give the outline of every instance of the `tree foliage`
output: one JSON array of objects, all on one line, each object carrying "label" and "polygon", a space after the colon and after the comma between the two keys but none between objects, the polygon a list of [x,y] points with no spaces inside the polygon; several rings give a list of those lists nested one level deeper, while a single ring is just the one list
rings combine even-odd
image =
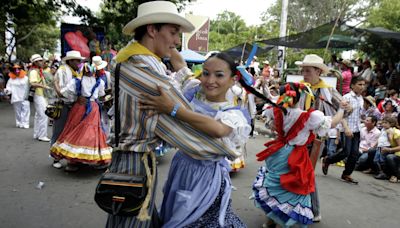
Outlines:
[{"label": "tree foliage", "polygon": [[400,1],[396,0],[381,0],[372,8],[371,8],[370,12],[367,17],[367,25],[370,27],[382,27],[391,30],[395,31],[400,32]]},{"label": "tree foliage", "polygon": [[[287,31],[288,35],[300,33],[323,24],[336,20],[338,18],[343,21],[349,21],[351,20],[360,21],[364,20],[369,11],[370,7],[380,0],[339,0],[335,1],[327,0],[290,0],[288,6]],[[279,37],[279,32],[280,18],[282,6],[282,0],[277,0],[268,10],[263,13],[262,18],[263,24],[260,26],[270,26],[269,30],[274,32],[272,37]],[[324,56],[324,50],[316,50],[296,49],[286,48],[286,61],[290,67],[294,65],[294,61],[301,59],[302,56],[309,53],[315,53]],[[329,50],[325,57],[329,58],[331,54],[332,50]],[[276,56],[273,52],[272,56]]]},{"label": "tree foliage", "polygon": [[[355,20],[359,20],[366,16],[369,8],[376,0],[338,0],[334,1],[328,0],[290,0],[288,7],[288,17],[287,28],[290,33],[295,33],[302,32],[315,27],[335,20],[339,17],[342,21]],[[272,22],[279,24],[282,6],[282,2],[278,0],[264,13],[262,18],[265,24],[268,24]]]},{"label": "tree foliage", "polygon": [[227,11],[225,10],[217,15],[217,17],[215,20],[211,20],[210,25],[209,46],[209,50],[217,50],[222,51],[235,46],[242,43],[246,42],[250,44],[259,39],[266,36],[264,34],[269,34],[268,30],[268,26],[247,26],[244,20],[238,15],[233,12]]},{"label": "tree foliage", "polygon": [[13,49],[18,46],[17,55],[18,59],[28,60],[31,55],[35,53],[43,53],[46,49],[52,52],[55,50],[57,41],[59,38],[59,30],[57,27],[57,23],[62,15],[70,13],[73,15],[79,16],[89,21],[93,16],[89,9],[78,5],[75,0],[17,0],[13,1],[1,0],[0,17],[0,35],[1,47],[0,55],[5,55],[10,60],[11,56],[10,53],[5,53],[6,49],[5,44],[5,31],[7,30],[15,41],[15,46],[11,46]]},{"label": "tree foliage", "polygon": [[[400,1],[396,0],[381,0],[371,9],[368,15],[365,27],[380,27],[391,30],[396,32],[400,32]],[[380,61],[387,61],[396,62],[400,60],[400,41],[392,39],[383,39],[375,35],[371,35],[366,38],[366,40],[360,48],[365,53],[371,58]]]}]

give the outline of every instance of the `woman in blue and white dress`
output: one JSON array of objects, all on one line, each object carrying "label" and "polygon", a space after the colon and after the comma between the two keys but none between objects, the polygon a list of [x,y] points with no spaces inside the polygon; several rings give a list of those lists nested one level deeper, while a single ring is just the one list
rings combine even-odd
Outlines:
[{"label": "woman in blue and white dress", "polygon": [[[160,214],[164,227],[247,227],[233,212],[231,206],[231,181],[229,175],[230,166],[224,156],[216,160],[200,160],[192,158],[179,150],[174,156],[166,183],[164,187],[164,196],[161,208]],[[221,140],[240,156],[244,145],[251,130],[248,111],[237,106],[226,98],[227,91],[235,82],[236,67],[232,59],[225,54],[219,53],[208,58],[204,64],[202,75],[197,82],[192,81],[184,86],[183,93],[187,100],[191,102],[194,111],[180,107],[174,103],[162,89],[159,96],[144,95],[145,98],[141,101],[141,108],[154,110],[159,113],[169,114],[189,124],[195,128]]]}]

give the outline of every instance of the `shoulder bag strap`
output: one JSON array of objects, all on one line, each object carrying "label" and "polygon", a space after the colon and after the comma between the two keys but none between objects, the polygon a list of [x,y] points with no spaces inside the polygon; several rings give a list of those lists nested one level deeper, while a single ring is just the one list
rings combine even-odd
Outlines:
[{"label": "shoulder bag strap", "polygon": [[115,130],[115,146],[118,147],[119,142],[120,124],[119,102],[119,85],[120,69],[121,63],[119,63],[116,65],[115,74],[115,79],[114,102],[114,111],[115,115],[114,118],[115,124],[114,122]]}]

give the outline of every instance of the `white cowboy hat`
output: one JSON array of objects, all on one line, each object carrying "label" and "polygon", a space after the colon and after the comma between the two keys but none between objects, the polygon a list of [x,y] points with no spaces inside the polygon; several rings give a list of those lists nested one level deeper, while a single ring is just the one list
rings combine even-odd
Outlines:
[{"label": "white cowboy hat", "polygon": [[329,67],[325,65],[323,59],[317,55],[313,54],[310,54],[305,56],[303,61],[296,61],[295,64],[302,67],[306,66],[310,66],[315,67],[321,69],[324,74],[327,74],[329,71]]},{"label": "white cowboy hat", "polygon": [[109,64],[106,61],[102,60],[103,59],[99,56],[93,56],[92,59],[92,66],[96,68],[96,70],[100,70],[106,67]]},{"label": "white cowboy hat", "polygon": [[268,60],[266,60],[262,62],[264,63],[262,64],[269,65],[270,64]]},{"label": "white cowboy hat", "polygon": [[150,24],[165,23],[174,24],[180,26],[183,32],[192,32],[195,28],[193,24],[185,18],[179,15],[175,4],[171,2],[167,1],[153,1],[151,2],[147,2],[139,5],[137,13],[137,17],[132,20],[123,28],[122,32],[127,35],[131,35],[135,33],[135,29],[141,26]]},{"label": "white cowboy hat", "polygon": [[33,54],[30,59],[30,62],[33,63],[37,61],[40,61],[44,59],[40,56],[42,55],[37,54]]},{"label": "white cowboy hat", "polygon": [[61,59],[64,63],[65,61],[73,59],[84,60],[85,58],[80,55],[82,54],[78,51],[72,50],[73,51],[69,51],[67,52],[65,57]]}]

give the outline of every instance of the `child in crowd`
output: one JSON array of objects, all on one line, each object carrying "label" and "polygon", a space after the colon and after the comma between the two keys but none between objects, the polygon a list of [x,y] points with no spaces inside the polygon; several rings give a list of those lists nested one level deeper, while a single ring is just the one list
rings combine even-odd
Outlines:
[{"label": "child in crowd", "polygon": [[386,148],[391,148],[390,139],[392,139],[395,132],[395,128],[397,124],[397,120],[395,118],[387,116],[382,120],[381,125],[382,123],[382,128],[380,136],[378,139],[378,143],[377,148],[374,159],[374,164],[378,170],[380,172],[374,177],[377,179],[387,179],[387,175],[383,172],[382,165],[384,165],[386,160],[386,156],[388,155]]},{"label": "child in crowd", "polygon": [[338,126],[335,128],[329,129],[328,133],[327,146],[327,156],[331,156],[336,153],[337,147],[338,143],[339,145],[340,133],[339,126]]}]

